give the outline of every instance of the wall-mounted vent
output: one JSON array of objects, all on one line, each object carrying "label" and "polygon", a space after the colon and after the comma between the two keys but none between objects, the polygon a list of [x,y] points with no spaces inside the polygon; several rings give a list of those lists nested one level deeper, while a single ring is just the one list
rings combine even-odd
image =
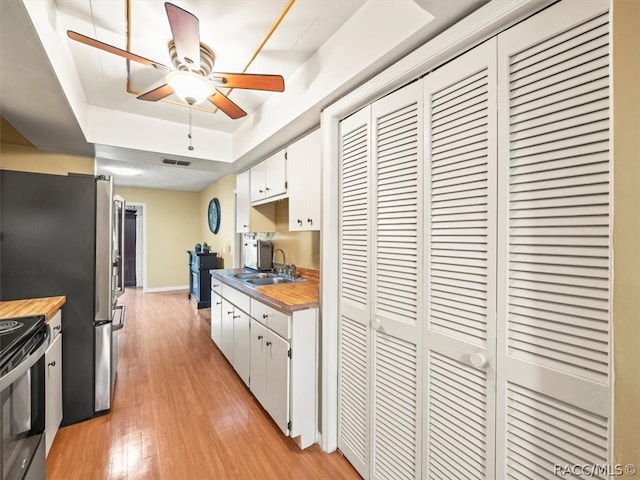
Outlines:
[{"label": "wall-mounted vent", "polygon": [[191,163],[190,161],[178,160],[173,159],[163,158],[162,163],[170,165],[181,166],[186,167],[190,165]]}]

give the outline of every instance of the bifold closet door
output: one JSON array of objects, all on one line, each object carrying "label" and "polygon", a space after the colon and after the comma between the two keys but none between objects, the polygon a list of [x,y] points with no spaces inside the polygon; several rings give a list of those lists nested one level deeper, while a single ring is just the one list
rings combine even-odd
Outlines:
[{"label": "bifold closet door", "polygon": [[607,1],[562,1],[498,36],[499,163],[498,370],[497,453],[496,478],[554,478],[554,466],[611,464],[611,334],[610,137],[609,18]]},{"label": "bifold closet door", "polygon": [[423,478],[436,479],[460,478],[469,479],[494,479],[495,431],[496,246],[497,144],[496,123],[496,39],[493,38],[424,77],[425,127],[425,198],[426,318],[424,336],[424,401]]},{"label": "bifold closet door", "polygon": [[422,307],[420,290],[422,270],[422,90],[420,82],[415,82],[385,97],[341,122],[340,223],[340,290],[338,447],[363,477],[376,479],[421,477],[421,359]]},{"label": "bifold closet door", "polygon": [[340,219],[340,243],[339,250],[340,286],[338,428],[338,447],[363,478],[369,478],[370,444],[369,428],[370,410],[370,384],[371,264],[370,176],[371,168],[370,135],[370,106],[340,122],[340,197],[339,201]]}]

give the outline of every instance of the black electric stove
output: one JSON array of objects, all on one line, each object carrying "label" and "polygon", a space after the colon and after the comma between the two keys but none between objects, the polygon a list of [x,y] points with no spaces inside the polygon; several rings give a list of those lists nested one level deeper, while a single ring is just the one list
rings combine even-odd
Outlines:
[{"label": "black electric stove", "polygon": [[39,343],[40,339],[36,333],[41,330],[46,328],[43,314],[34,316],[20,317],[0,320],[0,376],[15,367],[15,365],[29,353],[33,347]]}]

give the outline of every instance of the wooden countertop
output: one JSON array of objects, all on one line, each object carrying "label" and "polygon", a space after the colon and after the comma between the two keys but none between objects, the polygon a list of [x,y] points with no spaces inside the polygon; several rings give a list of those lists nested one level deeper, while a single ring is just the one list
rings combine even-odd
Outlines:
[{"label": "wooden countertop", "polygon": [[298,282],[252,287],[232,275],[248,272],[244,269],[223,269],[209,270],[213,277],[234,288],[290,316],[295,311],[319,307],[319,271],[299,267],[298,271],[301,277],[308,280],[304,282]]},{"label": "wooden countertop", "polygon": [[45,315],[45,322],[48,322],[66,302],[66,296],[55,296],[53,297],[47,297],[8,301],[4,301],[0,302],[0,319],[37,315]]}]

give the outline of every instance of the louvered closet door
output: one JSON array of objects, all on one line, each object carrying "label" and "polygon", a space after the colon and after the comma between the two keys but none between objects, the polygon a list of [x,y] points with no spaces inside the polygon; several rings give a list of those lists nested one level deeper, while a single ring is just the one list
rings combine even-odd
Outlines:
[{"label": "louvered closet door", "polygon": [[553,478],[553,464],[563,465],[611,463],[611,347],[610,274],[611,270],[610,203],[610,107],[608,1],[571,2],[563,1],[499,36],[498,42],[499,114],[499,238],[498,435],[497,478]]},{"label": "louvered closet door", "polygon": [[427,265],[427,277],[425,282],[427,319],[424,335],[425,388],[423,478],[436,479],[462,478],[467,479],[494,479],[494,458],[495,432],[495,365],[496,225],[497,163],[496,142],[496,42],[494,38],[433,72],[424,79],[425,129],[425,253]]},{"label": "louvered closet door", "polygon": [[371,214],[369,210],[370,196],[370,106],[342,121],[340,125],[340,260],[339,378],[338,407],[338,447],[363,478],[369,478],[370,444],[369,429],[370,407],[370,331],[371,287],[370,258]]},{"label": "louvered closet door", "polygon": [[372,105],[372,194],[371,211],[373,224],[371,265],[373,278],[370,288],[372,292],[372,371],[371,428],[372,448],[371,477],[378,479],[400,479],[421,478],[420,446],[421,378],[421,339],[423,319],[420,286],[422,282],[422,88],[420,82],[415,82],[379,100]]}]

